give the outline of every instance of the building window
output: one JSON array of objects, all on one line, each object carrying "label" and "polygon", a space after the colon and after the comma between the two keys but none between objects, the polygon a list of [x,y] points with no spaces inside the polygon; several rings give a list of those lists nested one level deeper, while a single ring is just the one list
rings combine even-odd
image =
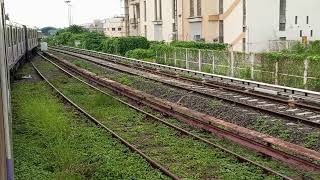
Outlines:
[{"label": "building window", "polygon": [[223,0],[219,0],[219,14],[223,14],[223,10],[224,12],[223,8],[224,8],[223,4]]},{"label": "building window", "polygon": [[304,36],[303,35],[303,31],[301,29],[300,31],[300,37]]},{"label": "building window", "polygon": [[246,50],[246,38],[243,38],[242,41],[242,46],[243,44],[242,51],[245,52]]},{"label": "building window", "polygon": [[159,0],[159,19],[162,20],[162,0]]},{"label": "building window", "polygon": [[280,9],[279,24],[279,31],[285,31],[286,29],[286,0],[280,0]]},{"label": "building window", "polygon": [[155,20],[158,20],[158,1],[156,0],[154,0],[154,10]]},{"label": "building window", "polygon": [[295,24],[298,24],[298,16],[295,16]]},{"label": "building window", "polygon": [[145,23],[147,18],[146,15],[147,17],[146,13],[147,15],[146,6],[146,1],[144,1],[144,19]]},{"label": "building window", "polygon": [[202,12],[200,11],[202,11],[201,4],[201,0],[197,0],[197,16],[201,16]]},{"label": "building window", "polygon": [[309,16],[307,16],[306,23],[307,24],[309,24]]},{"label": "building window", "polygon": [[279,30],[281,31],[285,31],[286,29],[286,23],[280,23]]},{"label": "building window", "polygon": [[157,21],[162,20],[162,0],[156,0],[154,1],[155,5],[155,20]]},{"label": "building window", "polygon": [[310,33],[310,37],[313,37],[313,30],[311,30]]},{"label": "building window", "polygon": [[120,27],[119,26],[118,31],[121,31],[123,29]]},{"label": "building window", "polygon": [[116,29],[117,28],[112,28],[112,31],[115,31]]},{"label": "building window", "polygon": [[145,24],[144,29],[145,36],[147,39],[147,26]]},{"label": "building window", "polygon": [[223,20],[220,20],[219,23],[219,41],[220,43],[224,43],[224,24]]},{"label": "building window", "polygon": [[194,17],[194,0],[190,0],[190,17]]},{"label": "building window", "polygon": [[280,37],[281,42],[282,41],[286,41],[286,37]]}]

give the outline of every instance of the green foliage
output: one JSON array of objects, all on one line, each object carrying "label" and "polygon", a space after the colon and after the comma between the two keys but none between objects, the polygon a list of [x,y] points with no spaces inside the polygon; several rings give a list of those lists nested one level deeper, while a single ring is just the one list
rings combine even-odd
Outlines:
[{"label": "green foliage", "polygon": [[137,59],[143,60],[146,59],[150,59],[154,58],[155,54],[153,53],[155,52],[150,49],[133,49],[135,50],[131,50],[126,53],[126,57]]},{"label": "green foliage", "polygon": [[102,34],[95,32],[87,32],[80,36],[79,35],[77,36],[81,38],[81,40],[80,40],[82,48],[88,49],[90,50],[101,51],[103,48],[103,43],[106,39],[106,37]]},{"label": "green foliage", "polygon": [[172,43],[171,41],[171,46],[177,47],[188,48],[202,49],[219,50],[227,50],[228,46],[227,44],[217,43],[207,43],[199,41],[173,41]]},{"label": "green foliage", "polygon": [[150,45],[148,41],[145,37],[135,36],[132,36],[128,37],[122,37],[110,38],[103,42],[103,51],[107,53],[117,54],[121,55],[125,55],[128,51],[136,49],[147,49],[151,46]]}]

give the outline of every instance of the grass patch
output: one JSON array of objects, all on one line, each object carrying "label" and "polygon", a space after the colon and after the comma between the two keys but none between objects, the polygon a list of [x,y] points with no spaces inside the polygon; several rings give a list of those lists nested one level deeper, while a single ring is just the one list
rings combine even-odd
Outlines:
[{"label": "grass patch", "polygon": [[[72,108],[61,103],[58,98],[51,94],[51,89],[46,86],[43,82],[17,82],[12,84],[13,124],[13,146],[15,166],[15,178],[24,180],[29,179],[129,179],[167,179],[161,173],[151,168],[147,162],[137,154],[133,153],[118,141],[113,138],[103,130],[98,128]],[[21,71],[28,72],[29,65]]]},{"label": "grass patch", "polygon": [[221,107],[223,105],[222,102],[223,101],[215,100],[211,100],[209,104],[210,107],[214,109]]}]

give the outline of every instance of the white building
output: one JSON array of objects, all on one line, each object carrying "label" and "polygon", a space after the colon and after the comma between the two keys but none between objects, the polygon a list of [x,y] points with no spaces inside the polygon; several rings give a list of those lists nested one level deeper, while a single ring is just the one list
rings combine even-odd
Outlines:
[{"label": "white building", "polygon": [[127,0],[127,12],[129,16],[129,34],[144,36],[150,40],[165,41],[169,42],[173,39],[183,40],[187,41],[194,40],[203,40],[207,42],[218,42],[230,44],[234,51],[258,52],[272,50],[275,42],[301,41],[302,37],[312,40],[320,39],[320,12],[318,9],[320,6],[320,0]]},{"label": "white building", "polygon": [[222,31],[224,42],[233,45],[233,49],[238,51],[257,52],[272,50],[272,46],[275,46],[274,41],[291,41],[289,40],[301,41],[303,36],[310,40],[320,40],[320,12],[318,9],[320,6],[320,0],[223,0],[223,5],[224,12],[223,25]]},{"label": "white building", "polygon": [[103,20],[95,20],[91,23],[87,23],[79,25],[84,28],[89,30],[90,31],[94,31],[103,33],[104,32],[103,25]]},{"label": "white building", "polygon": [[176,8],[176,3],[175,5],[176,0],[132,0],[128,1],[129,13],[129,34],[133,36],[145,36],[148,40],[157,41],[165,41],[169,42],[175,39],[177,26],[176,28],[177,23],[175,22],[176,16],[174,9]]},{"label": "white building", "polygon": [[103,23],[104,33],[106,36],[113,37],[121,37],[125,36],[126,31],[125,30],[125,24],[124,17],[120,16],[116,17],[110,18],[104,20]]}]

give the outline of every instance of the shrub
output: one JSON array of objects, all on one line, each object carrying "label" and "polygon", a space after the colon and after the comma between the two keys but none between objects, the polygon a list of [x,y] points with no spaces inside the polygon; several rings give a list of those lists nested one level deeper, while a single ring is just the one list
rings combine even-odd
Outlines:
[{"label": "shrub", "polygon": [[228,46],[227,44],[217,43],[208,43],[197,41],[173,41],[172,43],[171,41],[171,46],[177,47],[188,48],[202,49],[219,50],[227,50]]},{"label": "shrub", "polygon": [[151,59],[155,57],[154,51],[153,51],[150,49],[133,49],[135,50],[131,50],[126,53],[126,57],[137,59],[143,60],[147,59]]},{"label": "shrub", "polygon": [[81,37],[80,38],[82,48],[88,49],[90,50],[101,51],[103,48],[103,43],[106,39],[106,37],[102,34],[95,32],[87,32],[82,35],[77,37]]},{"label": "shrub", "polygon": [[138,49],[147,49],[150,47],[150,43],[148,41],[145,37],[133,36],[129,36],[131,37],[125,37],[111,38],[104,42],[103,45],[103,51],[109,53],[124,55],[129,51],[131,50]]}]

